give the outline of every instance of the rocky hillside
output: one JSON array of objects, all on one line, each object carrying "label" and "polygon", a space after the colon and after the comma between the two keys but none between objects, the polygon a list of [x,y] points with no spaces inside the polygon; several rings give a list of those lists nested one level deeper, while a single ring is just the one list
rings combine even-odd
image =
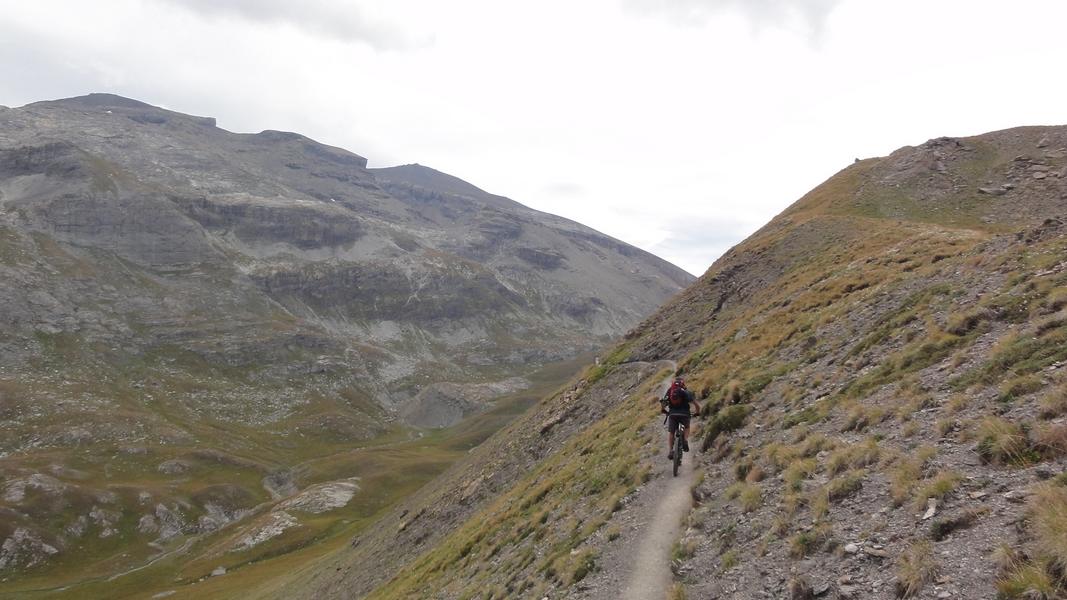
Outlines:
[{"label": "rocky hillside", "polygon": [[701,279],[629,334],[600,365],[588,369],[580,381],[544,401],[342,550],[263,596],[406,598],[617,598],[625,573],[633,569],[635,537],[648,519],[648,500],[669,476],[653,394],[667,358],[675,360],[705,406],[693,454],[697,473],[684,531],[671,553],[675,581],[670,598],[1060,598],[1067,595],[1067,133],[1067,127],[1030,127],[961,139],[941,138],[851,165],[818,187],[714,264]]},{"label": "rocky hillside", "polygon": [[[687,273],[649,254],[578,224],[530,209],[423,166],[368,170],[365,158],[288,132],[238,134],[219,129],[213,119],[184,115],[113,95],[93,95],[0,110],[0,364],[0,588],[45,588],[124,571],[175,553],[177,565],[194,539],[231,566],[313,544],[347,524],[357,527],[438,472],[532,400],[570,374],[559,365],[620,336],[693,279]],[[445,434],[424,431],[453,425],[478,413],[478,425]],[[202,565],[181,580],[213,570]]]}]

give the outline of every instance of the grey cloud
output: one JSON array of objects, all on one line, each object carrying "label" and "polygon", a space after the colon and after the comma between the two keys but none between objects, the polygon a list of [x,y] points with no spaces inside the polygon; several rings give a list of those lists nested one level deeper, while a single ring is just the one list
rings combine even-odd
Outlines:
[{"label": "grey cloud", "polygon": [[567,197],[583,195],[586,191],[585,188],[579,184],[571,182],[553,182],[543,186],[542,191],[550,195]]},{"label": "grey cloud", "polygon": [[378,50],[401,50],[427,44],[427,39],[417,40],[395,25],[377,21],[367,16],[352,2],[344,0],[303,0],[298,2],[291,0],[154,0],[158,2],[174,5],[208,17],[229,16],[260,23],[279,23],[291,25],[310,33],[328,36],[342,41],[365,43]]},{"label": "grey cloud", "polygon": [[93,91],[103,90],[99,74],[90,70],[77,67],[66,61],[53,45],[41,38],[4,24],[0,24],[0,81],[4,82],[0,99],[0,104],[17,106],[36,101],[78,95]]},{"label": "grey cloud", "polygon": [[784,25],[795,19],[799,19],[808,29],[808,33],[813,37],[817,37],[821,32],[828,16],[841,0],[623,0],[625,6],[646,13],[663,14],[683,22],[703,22],[718,13],[736,11],[746,16],[756,28]]},{"label": "grey cloud", "polygon": [[751,234],[759,226],[728,217],[688,217],[670,220],[664,227],[670,233],[668,237],[648,250],[662,257],[696,275],[701,275],[718,258],[728,250]]}]

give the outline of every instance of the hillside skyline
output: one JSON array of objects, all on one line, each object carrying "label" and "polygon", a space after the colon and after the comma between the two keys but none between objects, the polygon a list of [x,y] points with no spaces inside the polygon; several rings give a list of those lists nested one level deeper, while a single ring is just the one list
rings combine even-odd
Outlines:
[{"label": "hillside skyline", "polygon": [[[289,130],[364,154],[375,168],[415,161],[478,183],[483,189],[583,223],[663,257],[698,275],[726,250],[853,159],[874,156],[939,135],[968,136],[1015,126],[1063,124],[1067,84],[1054,76],[1067,46],[1056,27],[1067,14],[1061,2],[1033,1],[1016,8],[996,2],[862,2],[855,0],[744,3],[725,0],[601,0],[576,5],[559,2],[518,7],[477,0],[442,5],[418,0],[377,3],[316,0],[295,10],[280,2],[161,0],[83,4],[60,0],[26,3],[6,1],[0,40],[0,105],[16,105],[104,90],[189,113],[215,116],[221,126],[232,131]],[[1041,82],[1041,94],[1019,94],[1022,81]]]}]

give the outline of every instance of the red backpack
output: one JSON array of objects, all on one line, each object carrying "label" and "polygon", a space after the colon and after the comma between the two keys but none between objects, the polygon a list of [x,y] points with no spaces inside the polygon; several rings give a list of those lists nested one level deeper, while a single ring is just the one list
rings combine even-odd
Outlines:
[{"label": "red backpack", "polygon": [[671,407],[676,408],[680,408],[686,406],[689,401],[689,394],[685,386],[684,382],[676,381],[671,384],[668,394],[668,401]]}]

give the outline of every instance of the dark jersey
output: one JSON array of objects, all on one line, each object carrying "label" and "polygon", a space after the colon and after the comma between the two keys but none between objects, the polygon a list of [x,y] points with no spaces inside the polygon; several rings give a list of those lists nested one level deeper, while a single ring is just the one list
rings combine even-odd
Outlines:
[{"label": "dark jersey", "polygon": [[677,406],[672,406],[670,402],[670,395],[671,391],[669,387],[662,400],[662,402],[670,415],[678,415],[689,416],[691,413],[690,404],[696,400],[693,392],[685,389],[681,390],[685,398],[685,402]]}]

